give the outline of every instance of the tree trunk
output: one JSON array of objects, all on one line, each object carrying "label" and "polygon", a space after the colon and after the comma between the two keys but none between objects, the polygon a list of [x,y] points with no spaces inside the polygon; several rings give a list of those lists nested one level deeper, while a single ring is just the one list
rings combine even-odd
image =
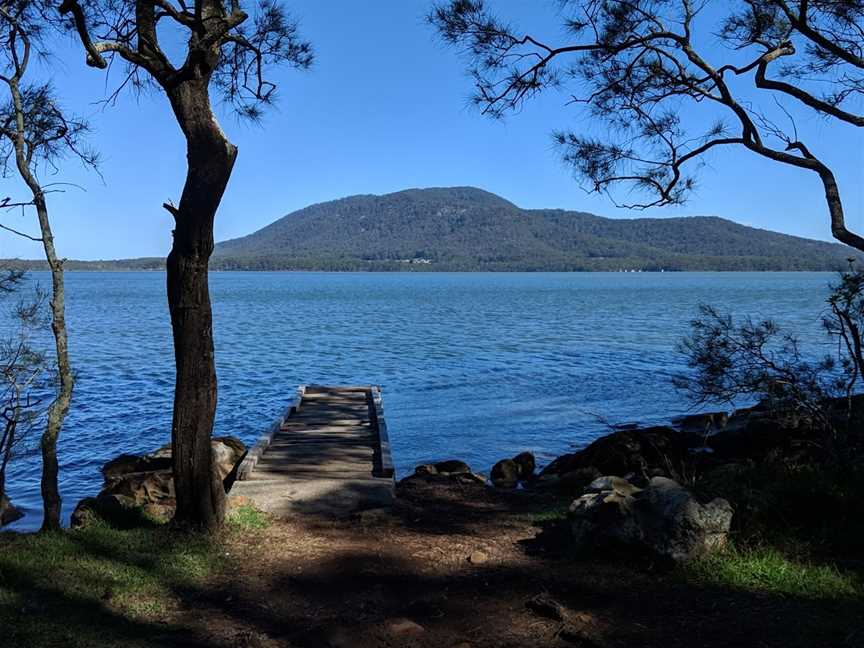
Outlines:
[{"label": "tree trunk", "polygon": [[68,356],[68,338],[65,320],[65,293],[63,263],[57,257],[53,241],[53,235],[43,193],[35,196],[37,213],[43,246],[52,277],[52,293],[50,303],[52,318],[51,325],[54,338],[59,382],[59,390],[48,410],[46,429],[41,438],[41,449],[43,466],[41,484],[44,511],[41,531],[60,530],[61,500],[58,483],[57,439],[70,406],[74,384],[74,380]]},{"label": "tree trunk", "polygon": [[52,275],[52,292],[50,304],[52,316],[51,326],[55,341],[56,358],[59,377],[59,391],[49,408],[46,429],[41,440],[43,467],[41,483],[44,511],[42,528],[43,532],[60,529],[61,499],[58,483],[57,439],[70,406],[74,384],[74,380],[68,354],[68,338],[65,320],[65,295],[64,274],[62,263],[57,257],[53,242],[53,235],[43,195],[37,202],[37,213],[45,252]]},{"label": "tree trunk", "polygon": [[175,218],[173,245],[167,260],[167,292],[174,342],[176,374],[172,429],[173,466],[177,504],[175,523],[211,531],[219,527],[224,519],[225,492],[221,481],[212,469],[211,437],[217,401],[217,382],[215,369],[211,309],[208,280],[208,263],[214,247],[213,230],[214,218],[232,171],[236,150],[221,131],[211,109],[206,79],[185,80],[167,93],[187,142],[187,175],[179,206],[165,205]]},{"label": "tree trunk", "polygon": [[31,191],[39,225],[43,247],[52,277],[52,291],[50,303],[52,318],[51,325],[54,338],[59,384],[58,392],[48,408],[46,427],[40,442],[42,461],[41,490],[43,502],[43,516],[42,531],[51,531],[60,529],[61,508],[62,504],[58,481],[57,441],[64,421],[70,406],[74,382],[68,355],[68,340],[65,319],[65,298],[63,264],[56,254],[44,191],[29,167],[30,160],[25,150],[24,136],[25,132],[24,113],[18,78],[14,77],[9,84],[15,116],[16,136],[14,143],[16,163],[19,173]]}]

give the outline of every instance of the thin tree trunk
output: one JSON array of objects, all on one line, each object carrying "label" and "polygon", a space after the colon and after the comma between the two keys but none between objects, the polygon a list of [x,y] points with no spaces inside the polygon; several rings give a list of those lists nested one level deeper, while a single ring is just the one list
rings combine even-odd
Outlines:
[{"label": "thin tree trunk", "polygon": [[44,251],[52,275],[52,293],[50,303],[52,317],[51,326],[54,339],[59,382],[59,390],[48,410],[46,428],[41,440],[41,448],[43,467],[41,482],[41,489],[44,510],[42,532],[60,529],[61,507],[61,499],[58,482],[57,442],[64,420],[69,411],[74,385],[74,380],[68,354],[68,337],[65,319],[65,292],[63,263],[57,256],[53,241],[53,235],[43,194],[39,194],[35,198]]},{"label": "thin tree trunk", "polygon": [[225,493],[223,485],[212,465],[211,437],[217,401],[217,379],[215,370],[211,307],[208,280],[208,263],[214,247],[213,226],[215,215],[231,174],[237,150],[223,134],[211,110],[206,78],[184,81],[168,93],[171,103],[187,141],[187,175],[179,205],[165,207],[174,215],[176,224],[172,249],[167,259],[167,291],[175,349],[176,379],[172,426],[172,452],[177,505],[175,523],[212,531],[220,526],[224,519]]},{"label": "thin tree trunk", "polygon": [[62,504],[58,481],[57,441],[65,418],[70,406],[74,382],[68,355],[68,340],[65,319],[65,298],[63,264],[57,257],[44,192],[38,180],[31,171],[25,151],[24,138],[25,129],[23,106],[17,77],[13,77],[9,84],[15,112],[17,135],[15,146],[16,165],[20,175],[31,191],[41,233],[42,244],[52,277],[52,291],[50,303],[52,318],[51,326],[54,337],[59,386],[57,394],[49,406],[46,427],[40,442],[42,462],[41,490],[44,514],[41,531],[59,530]]}]

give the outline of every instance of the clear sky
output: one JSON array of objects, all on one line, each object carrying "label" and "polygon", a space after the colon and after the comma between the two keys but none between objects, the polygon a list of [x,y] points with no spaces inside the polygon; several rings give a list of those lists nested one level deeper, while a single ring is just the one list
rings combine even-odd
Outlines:
[{"label": "clear sky", "polygon": [[[526,208],[554,207],[586,211],[610,217],[700,215],[717,215],[750,225],[813,238],[831,239],[820,185],[814,175],[763,161],[743,151],[717,153],[701,173],[699,190],[686,206],[635,213],[618,210],[603,197],[585,194],[559,160],[549,138],[552,128],[590,128],[584,116],[565,106],[567,96],[549,93],[502,123],[485,118],[467,104],[472,87],[457,53],[440,43],[424,20],[429,0],[336,1],[286,0],[316,52],[316,64],[308,71],[282,70],[275,74],[282,96],[260,125],[242,124],[225,112],[219,113],[224,129],[239,148],[238,162],[216,221],[216,240],[245,235],[305,205],[360,193],[385,193],[412,187],[472,185],[494,192]],[[160,206],[166,199],[178,200],[185,172],[185,146],[165,100],[157,92],[137,98],[126,93],[113,108],[96,105],[119,79],[85,66],[83,54],[70,42],[63,42],[53,63],[39,72],[52,76],[67,108],[90,117],[94,131],[91,143],[103,154],[102,179],[67,163],[56,179],[85,186],[52,196],[51,205],[59,253],[70,258],[91,259],[165,255],[170,247],[171,218]],[[850,226],[864,231],[864,141],[861,130],[806,116],[798,122],[815,151],[829,161],[840,179]],[[487,0],[503,14],[554,41],[562,38],[553,0]],[[40,247],[4,233],[0,237],[0,257],[40,258]],[[34,215],[5,214],[7,224],[35,231]],[[0,196],[24,194],[13,180],[1,180]]]}]

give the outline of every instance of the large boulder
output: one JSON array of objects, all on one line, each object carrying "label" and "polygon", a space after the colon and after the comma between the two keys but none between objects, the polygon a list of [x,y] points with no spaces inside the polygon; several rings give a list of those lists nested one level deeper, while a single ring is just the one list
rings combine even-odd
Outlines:
[{"label": "large boulder", "polygon": [[520,476],[520,469],[518,464],[511,459],[504,459],[499,461],[493,466],[490,474],[490,478],[494,486],[501,488],[515,488],[519,482]]},{"label": "large boulder", "polygon": [[701,436],[678,431],[668,427],[652,427],[643,429],[619,431],[599,438],[582,450],[559,457],[549,464],[540,474],[540,479],[548,475],[563,476],[573,471],[592,468],[604,475],[616,475],[627,476],[641,483],[646,483],[653,476],[677,477],[682,468],[692,462],[692,449],[704,446],[704,441]]},{"label": "large boulder", "polygon": [[568,517],[572,542],[576,550],[597,549],[616,547],[683,562],[721,547],[726,543],[733,512],[730,504],[725,500],[718,498],[703,504],[691,493],[669,478],[653,477],[645,488],[638,488],[623,478],[608,476],[597,479],[588,486],[586,493],[572,503]]},{"label": "large boulder", "polygon": [[0,496],[0,527],[1,527],[16,521],[24,516],[23,512],[12,504],[12,503],[5,493],[1,493]]},{"label": "large boulder", "polygon": [[494,486],[501,488],[515,488],[519,482],[526,483],[533,479],[536,465],[536,461],[532,452],[522,452],[511,458],[498,461],[493,467],[491,471],[490,478]]},{"label": "large boulder", "polygon": [[[71,518],[71,525],[75,527],[84,525],[94,518],[100,518],[118,526],[130,526],[143,521],[167,522],[173,516],[176,503],[172,469],[171,445],[167,444],[150,454],[143,456],[124,454],[106,463],[102,469],[104,481],[103,488],[95,498],[86,498],[78,504]],[[233,482],[237,467],[245,455],[246,449],[242,442],[232,437],[218,437],[211,440],[214,468],[228,491]]]}]

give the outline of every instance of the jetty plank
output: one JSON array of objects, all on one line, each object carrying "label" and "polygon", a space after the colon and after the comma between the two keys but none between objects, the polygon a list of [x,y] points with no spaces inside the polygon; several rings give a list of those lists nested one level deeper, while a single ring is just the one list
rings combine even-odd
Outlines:
[{"label": "jetty plank", "polygon": [[392,502],[394,491],[394,474],[389,437],[384,418],[381,388],[377,386],[335,386],[308,385],[299,387],[283,413],[268,429],[250,451],[238,470],[238,479],[232,487],[231,494],[247,497],[257,508],[278,516],[287,517],[300,513],[338,517],[366,508],[385,506]]}]

